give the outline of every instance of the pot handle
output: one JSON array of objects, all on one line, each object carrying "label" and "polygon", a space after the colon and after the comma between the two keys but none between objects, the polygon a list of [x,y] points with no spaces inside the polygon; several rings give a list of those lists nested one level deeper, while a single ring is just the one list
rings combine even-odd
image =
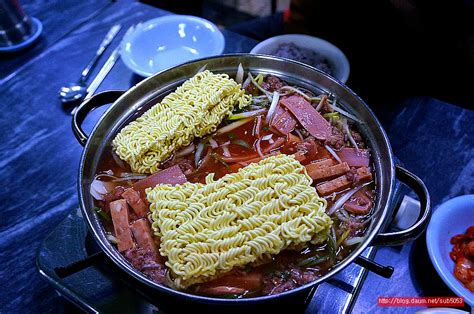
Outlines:
[{"label": "pot handle", "polygon": [[378,234],[371,243],[372,246],[377,246],[384,245],[382,246],[400,245],[415,239],[424,232],[429,222],[431,215],[431,206],[429,193],[423,181],[411,172],[400,166],[396,166],[396,178],[409,187],[417,194],[421,205],[420,214],[415,224],[407,229],[400,231],[384,233]]},{"label": "pot handle", "polygon": [[119,97],[125,93],[125,91],[117,90],[110,90],[112,91],[107,91],[97,94],[86,100],[78,106],[76,111],[74,113],[72,120],[72,126],[73,132],[76,138],[81,145],[84,147],[88,139],[88,137],[82,129],[82,124],[86,117],[92,110],[102,106],[108,104],[115,102]]}]

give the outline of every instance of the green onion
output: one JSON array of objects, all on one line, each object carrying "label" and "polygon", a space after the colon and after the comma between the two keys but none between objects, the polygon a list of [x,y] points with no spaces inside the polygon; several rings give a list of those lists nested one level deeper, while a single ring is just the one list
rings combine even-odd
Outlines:
[{"label": "green onion", "polygon": [[250,149],[251,147],[248,143],[244,141],[239,139],[240,140],[235,140],[230,143],[235,144],[242,146],[242,147]]},{"label": "green onion", "polygon": [[349,235],[350,231],[350,229],[347,229],[337,241],[337,246],[340,246],[347,237]]},{"label": "green onion", "polygon": [[111,221],[111,219],[109,215],[100,208],[95,206],[93,210],[100,216],[107,221]]},{"label": "green onion", "polygon": [[264,126],[262,129],[266,131],[270,130],[269,129],[269,127],[268,126]]},{"label": "green onion", "polygon": [[230,170],[230,168],[228,164],[223,160],[221,156],[214,152],[213,153],[212,151],[211,156],[214,158],[219,162],[223,164],[226,168]]},{"label": "green onion", "polygon": [[329,260],[329,256],[327,255],[325,256],[313,256],[308,258],[301,261],[296,265],[300,266],[304,266],[309,267],[317,265],[326,261]]},{"label": "green onion", "polygon": [[340,114],[337,112],[331,112],[333,113],[329,113],[323,114],[324,119],[325,118],[328,119],[332,118],[333,119],[338,119],[340,118]]},{"label": "green onion", "polygon": [[236,138],[236,134],[232,132],[228,132],[227,134],[230,139],[232,139]]},{"label": "green onion", "polygon": [[220,297],[228,299],[236,299],[241,297],[242,296],[241,294],[229,293],[228,294],[224,294],[220,296]]},{"label": "green onion", "polygon": [[262,74],[258,74],[255,79],[255,80],[258,84],[259,85],[261,86],[263,82],[264,77],[263,76]]},{"label": "green onion", "polygon": [[328,247],[329,251],[329,256],[333,262],[336,258],[337,249],[337,245],[333,237],[330,235],[327,240]]},{"label": "green onion", "polygon": [[231,121],[235,120],[238,120],[246,118],[252,117],[263,114],[266,110],[267,109],[263,108],[257,110],[244,112],[233,114],[227,119]]}]

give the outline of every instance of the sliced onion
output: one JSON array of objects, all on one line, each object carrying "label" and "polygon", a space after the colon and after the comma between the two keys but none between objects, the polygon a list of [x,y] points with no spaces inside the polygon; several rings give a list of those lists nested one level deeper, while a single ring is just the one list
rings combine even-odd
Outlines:
[{"label": "sliced onion", "polygon": [[126,169],[126,166],[123,160],[121,160],[119,156],[113,151],[112,152],[112,156],[115,162],[120,168],[125,169]]},{"label": "sliced onion", "polygon": [[287,90],[298,94],[305,98],[307,100],[311,102],[312,97],[309,96],[296,88],[295,88],[291,86],[284,86],[279,89],[281,90]]},{"label": "sliced onion", "polygon": [[128,176],[124,176],[120,178],[114,179],[113,182],[118,182],[132,180],[140,180],[144,179],[148,177],[147,175],[137,174],[131,174]]},{"label": "sliced onion", "polygon": [[107,178],[114,180],[118,179],[118,177],[112,174],[109,174],[109,171],[104,172],[106,173],[102,173],[95,176],[94,180],[98,179]]},{"label": "sliced onion", "polygon": [[270,124],[272,118],[275,111],[277,105],[279,101],[280,95],[278,92],[274,91],[273,93],[272,100],[269,110],[267,114],[266,119],[267,123]]},{"label": "sliced onion", "polygon": [[341,208],[346,201],[349,200],[352,195],[358,191],[363,187],[371,183],[372,182],[369,182],[362,185],[352,189],[348,191],[344,194],[329,208],[328,213],[330,215],[332,215],[337,209]]},{"label": "sliced onion", "polygon": [[257,117],[253,132],[257,137],[260,137],[260,133],[262,120],[262,116],[257,116]]},{"label": "sliced onion", "polygon": [[182,157],[186,156],[190,154],[194,151],[196,145],[192,144],[187,147],[183,149],[175,154],[176,157]]},{"label": "sliced onion", "polygon": [[365,237],[352,237],[354,238],[347,239],[342,243],[347,246],[352,246],[360,243],[364,241],[365,239]]},{"label": "sliced onion", "polygon": [[203,143],[199,143],[196,150],[195,155],[195,166],[197,167],[201,158],[204,149],[204,145]]},{"label": "sliced onion", "polygon": [[118,239],[113,235],[111,234],[107,234],[106,237],[109,242],[113,244],[117,244],[118,243]]},{"label": "sliced onion", "polygon": [[318,111],[320,111],[321,110],[323,105],[327,98],[327,95],[322,95],[320,99],[319,103],[316,107],[315,109]]},{"label": "sliced onion", "polygon": [[300,139],[302,143],[303,141],[304,143],[304,138],[301,132],[297,129],[295,129],[295,131]]},{"label": "sliced onion", "polygon": [[339,213],[336,213],[337,218],[341,221],[348,223],[349,221],[349,219],[343,215]]},{"label": "sliced onion", "polygon": [[229,117],[228,120],[239,120],[245,118],[257,116],[262,114],[268,109],[264,108],[263,108],[252,111],[250,111],[242,113],[234,114]]},{"label": "sliced onion", "polygon": [[270,141],[268,140],[272,139],[273,134],[269,134],[264,136],[263,135],[262,140]]},{"label": "sliced onion", "polygon": [[251,81],[250,77],[248,76],[246,80],[243,82],[242,87],[242,88],[246,89],[244,88],[247,88]]},{"label": "sliced onion", "polygon": [[111,183],[106,182],[95,179],[94,179],[90,187],[90,194],[97,200],[104,200],[104,195],[108,193],[112,190],[113,186]]},{"label": "sliced onion", "polygon": [[235,80],[237,83],[242,84],[244,74],[244,70],[241,63],[239,63],[237,70],[237,72]]},{"label": "sliced onion", "polygon": [[256,142],[255,144],[256,150],[260,157],[263,158],[264,158],[264,155],[261,148],[261,138],[259,138]]},{"label": "sliced onion", "polygon": [[180,289],[176,284],[172,278],[171,278],[169,269],[167,269],[166,272],[165,279],[164,283],[169,287],[175,290],[179,290]]},{"label": "sliced onion", "polygon": [[223,152],[223,156],[227,157],[231,157],[231,155],[229,150],[228,145],[224,145],[222,146]]},{"label": "sliced onion", "polygon": [[346,119],[343,119],[342,124],[342,128],[343,130],[347,135],[351,143],[355,148],[358,153],[359,151],[359,150],[358,146],[356,142],[352,136],[352,135],[349,129],[348,124]]},{"label": "sliced onion", "polygon": [[268,140],[269,144],[273,144],[276,142],[271,138]]},{"label": "sliced onion", "polygon": [[226,146],[231,144],[231,142],[229,141],[224,142],[221,146]]},{"label": "sliced onion", "polygon": [[199,73],[200,73],[206,70],[207,66],[207,64],[203,65],[196,73],[196,74]]},{"label": "sliced onion", "polygon": [[209,141],[209,143],[213,149],[218,148],[219,145],[218,145],[217,141],[213,140],[215,139],[210,138]]},{"label": "sliced onion", "polygon": [[254,118],[250,117],[248,118],[242,119],[225,126],[218,130],[217,129],[216,135],[222,134],[230,131],[241,126],[242,125],[252,120]]},{"label": "sliced onion", "polygon": [[353,115],[343,110],[338,107],[336,107],[332,105],[328,105],[332,110],[336,111],[350,119],[357,122],[361,124],[363,124],[365,123]]},{"label": "sliced onion", "polygon": [[248,76],[250,79],[250,80],[254,85],[255,86],[270,99],[271,99],[271,93],[262,88],[255,80],[249,71]]},{"label": "sliced onion", "polygon": [[325,144],[324,147],[325,145],[325,147],[332,156],[340,163],[343,161],[340,158],[332,148]]}]

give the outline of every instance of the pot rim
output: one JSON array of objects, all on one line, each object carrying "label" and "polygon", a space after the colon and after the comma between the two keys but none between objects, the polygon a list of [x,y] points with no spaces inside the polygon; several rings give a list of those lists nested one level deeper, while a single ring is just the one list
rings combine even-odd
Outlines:
[{"label": "pot rim", "polygon": [[[395,181],[395,168],[391,146],[387,135],[374,113],[361,98],[342,82],[313,67],[306,64],[288,59],[267,55],[241,53],[237,54],[228,54],[198,59],[169,68],[147,78],[129,89],[110,106],[95,125],[86,144],[80,161],[78,187],[80,207],[89,228],[99,246],[113,262],[129,275],[143,284],[172,296],[184,297],[198,303],[221,305],[243,305],[263,302],[295,295],[326,281],[351,264],[371,243],[387,222],[388,215],[393,209],[390,203],[393,197],[393,189]],[[383,142],[377,146],[385,146],[388,159],[380,160],[381,164],[389,164],[388,173],[390,177],[388,185],[384,187],[388,192],[385,203],[380,205],[380,216],[367,232],[366,239],[342,261],[325,274],[313,281],[301,286],[278,294],[261,296],[252,298],[230,299],[216,298],[197,295],[173,289],[162,284],[156,283],[131,266],[119,252],[107,241],[103,241],[101,237],[102,230],[94,228],[94,218],[88,211],[84,201],[83,182],[84,165],[89,154],[91,140],[102,123],[104,118],[108,115],[115,105],[125,99],[139,87],[144,85],[158,76],[192,64],[196,64],[217,59],[224,59],[233,57],[260,58],[293,64],[317,72],[346,90],[352,96],[367,110],[374,123],[377,130],[382,136]],[[371,147],[375,144],[371,142]]]}]

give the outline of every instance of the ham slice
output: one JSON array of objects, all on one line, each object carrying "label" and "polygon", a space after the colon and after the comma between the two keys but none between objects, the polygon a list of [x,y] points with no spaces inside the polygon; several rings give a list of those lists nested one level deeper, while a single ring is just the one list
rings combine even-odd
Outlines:
[{"label": "ham slice", "polygon": [[354,148],[347,148],[345,147],[340,149],[340,150],[336,152],[342,161],[347,163],[350,167],[368,167],[369,165],[370,159],[370,155],[368,150],[366,149],[359,149],[359,151],[358,151]]},{"label": "ham slice", "polygon": [[117,245],[120,252],[122,252],[134,247],[135,245],[132,238],[130,229],[129,225],[129,221],[128,206],[126,200],[120,199],[110,203],[110,211],[114,228],[115,234],[118,241]]},{"label": "ham slice", "polygon": [[319,180],[317,181],[326,180],[344,174],[350,170],[350,169],[347,163],[344,162],[333,166],[325,167],[321,167],[320,168],[318,164],[310,164],[305,166],[308,173],[312,178],[314,180]]},{"label": "ham slice", "polygon": [[218,278],[211,281],[200,284],[196,290],[203,294],[214,295],[229,293],[229,291],[235,291],[231,293],[239,293],[247,291],[256,291],[262,288],[263,280],[263,274],[257,271],[253,272],[246,273],[241,271],[236,271]]},{"label": "ham slice", "polygon": [[346,202],[345,202],[343,206],[347,211],[352,213],[356,215],[364,215],[368,214],[372,206],[373,205],[371,200],[365,193],[364,189],[362,189],[357,192]]},{"label": "ham slice", "polygon": [[130,228],[137,243],[139,247],[152,252],[156,254],[157,252],[156,246],[153,238],[151,229],[148,222],[144,219],[140,219],[135,221],[131,224]]},{"label": "ham slice", "polygon": [[327,167],[331,167],[331,166],[335,165],[335,161],[329,158],[328,158],[326,159],[325,159],[311,163],[312,164],[307,165],[307,167],[310,166],[314,169],[319,169]]},{"label": "ham slice", "polygon": [[297,95],[293,95],[288,97],[281,100],[280,103],[285,107],[295,116],[298,121],[311,135],[320,140],[327,140],[332,134],[332,128],[329,122],[306,100],[301,96]]},{"label": "ham slice", "polygon": [[173,185],[186,183],[187,181],[186,177],[178,165],[176,165],[171,167],[164,170],[158,172],[146,178],[135,183],[132,187],[134,190],[140,192],[142,199],[146,199],[146,196],[144,192],[145,188],[154,187],[159,184],[169,184]]},{"label": "ham slice", "polygon": [[321,184],[316,187],[318,193],[322,196],[326,196],[331,194],[335,192],[339,192],[349,188],[352,186],[352,180],[351,180],[345,175],[339,177]]},{"label": "ham slice", "polygon": [[271,127],[280,133],[284,135],[288,135],[295,127],[297,123],[297,122],[289,112],[280,104],[281,102],[284,98],[283,98],[277,106],[272,120],[270,124],[270,128]]},{"label": "ham slice", "polygon": [[142,199],[139,192],[133,189],[134,188],[130,188],[124,191],[121,195],[127,202],[134,211],[138,217],[145,217],[147,213],[148,209],[147,205]]}]

